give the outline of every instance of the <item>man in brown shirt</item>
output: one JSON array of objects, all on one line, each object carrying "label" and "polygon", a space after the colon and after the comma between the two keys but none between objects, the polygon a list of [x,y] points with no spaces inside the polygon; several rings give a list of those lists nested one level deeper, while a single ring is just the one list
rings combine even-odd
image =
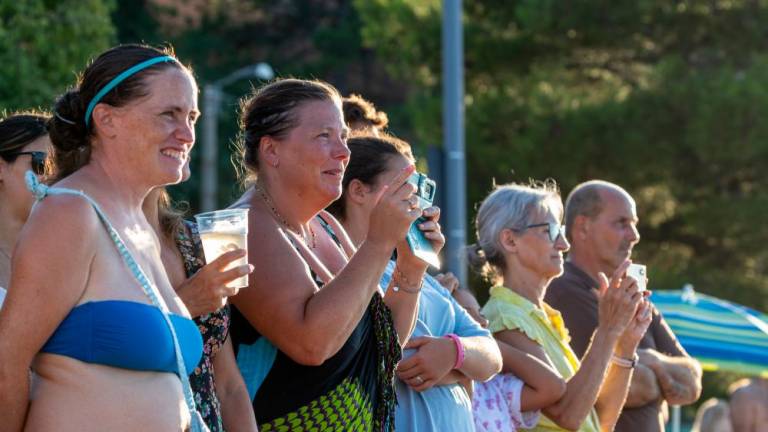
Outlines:
[{"label": "man in brown shirt", "polygon": [[[570,343],[577,356],[582,357],[587,349],[598,323],[598,301],[596,293],[599,272],[610,276],[625,259],[630,257],[633,247],[641,239],[636,227],[638,222],[634,200],[626,191],[617,185],[601,181],[590,181],[577,186],[567,198],[565,212],[566,234],[571,246],[563,275],[553,281],[547,289],[545,300],[548,304],[561,312],[571,337]],[[676,405],[690,404],[697,400],[701,391],[701,370],[698,362],[688,356],[658,311],[654,307],[652,323],[638,348],[639,361],[635,369],[624,408],[615,428],[616,432],[655,432],[664,430],[664,402]]]}]

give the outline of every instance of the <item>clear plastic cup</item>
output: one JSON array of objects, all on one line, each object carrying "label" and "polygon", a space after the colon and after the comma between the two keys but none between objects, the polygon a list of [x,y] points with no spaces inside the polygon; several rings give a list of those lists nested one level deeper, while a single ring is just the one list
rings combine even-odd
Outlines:
[{"label": "clear plastic cup", "polygon": [[[248,216],[248,209],[224,209],[195,215],[203,247],[206,260],[209,263],[228,251],[239,249],[247,250]],[[248,286],[248,274],[228,283],[227,286],[233,288],[242,288]],[[248,264],[247,252],[246,256],[229,264],[226,269]]]}]

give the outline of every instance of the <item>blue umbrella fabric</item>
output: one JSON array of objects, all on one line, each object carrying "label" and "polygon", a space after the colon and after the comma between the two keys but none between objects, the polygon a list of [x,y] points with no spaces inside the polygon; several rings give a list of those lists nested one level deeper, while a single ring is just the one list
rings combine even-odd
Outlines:
[{"label": "blue umbrella fabric", "polygon": [[697,359],[705,370],[721,370],[768,377],[768,316],[755,310],[704,294],[696,293],[689,284],[681,290],[655,291],[650,299],[661,312],[680,342],[690,355]]}]

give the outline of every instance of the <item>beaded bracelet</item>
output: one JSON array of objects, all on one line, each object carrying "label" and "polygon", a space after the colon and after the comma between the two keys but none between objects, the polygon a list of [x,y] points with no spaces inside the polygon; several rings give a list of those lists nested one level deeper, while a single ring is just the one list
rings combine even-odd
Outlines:
[{"label": "beaded bracelet", "polygon": [[457,352],[455,365],[454,365],[453,369],[460,369],[463,364],[465,356],[463,344],[461,342],[460,338],[455,334],[451,333],[444,336],[445,338],[449,338],[454,342]]}]

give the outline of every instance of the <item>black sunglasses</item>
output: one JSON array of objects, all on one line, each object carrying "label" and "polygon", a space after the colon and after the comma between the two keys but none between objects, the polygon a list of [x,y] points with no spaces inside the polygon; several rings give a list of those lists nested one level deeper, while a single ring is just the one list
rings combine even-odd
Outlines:
[{"label": "black sunglasses", "polygon": [[40,151],[22,151],[8,155],[14,158],[23,155],[31,155],[31,168],[33,172],[37,175],[44,175],[46,171],[46,165],[47,153]]},{"label": "black sunglasses", "polygon": [[529,225],[522,229],[517,229],[514,231],[522,231],[526,229],[541,227],[547,227],[548,229],[547,233],[550,241],[554,243],[561,235],[565,239],[565,226],[557,223],[540,223],[538,224]]}]

